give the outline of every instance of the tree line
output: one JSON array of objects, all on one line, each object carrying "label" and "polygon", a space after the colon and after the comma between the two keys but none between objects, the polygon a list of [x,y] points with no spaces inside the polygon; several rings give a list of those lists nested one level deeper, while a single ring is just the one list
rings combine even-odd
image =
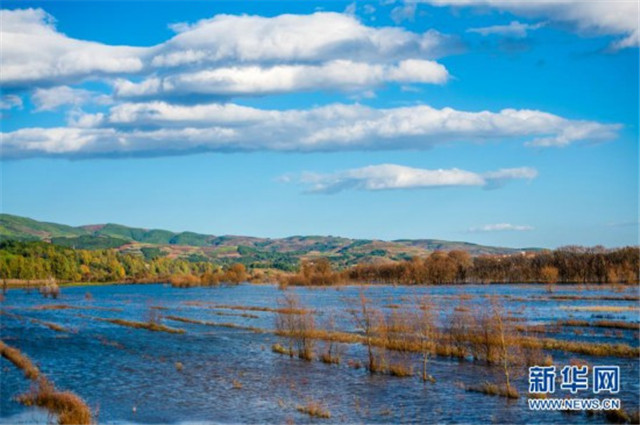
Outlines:
[{"label": "tree line", "polygon": [[327,259],[303,261],[299,273],[281,278],[282,285],[321,285],[356,282],[391,284],[427,284],[504,283],[638,283],[640,266],[640,249],[636,247],[627,247],[609,250],[601,247],[588,248],[572,246],[557,249],[508,255],[485,255],[472,257],[465,251],[455,250],[448,252],[435,251],[425,258],[415,257],[406,261],[375,264],[360,264],[341,271],[333,271]]},{"label": "tree line", "polygon": [[199,261],[195,262],[180,258],[149,256],[122,253],[112,249],[92,250],[77,250],[72,248],[59,246],[44,242],[29,242],[5,241],[0,243],[0,279],[41,280],[53,279],[70,282],[137,282],[172,281],[179,285],[183,282],[202,282],[206,284],[213,284],[225,281],[238,283],[247,279],[245,268],[242,264],[233,264],[223,267],[210,262]]},{"label": "tree line", "polygon": [[[557,249],[506,255],[487,255],[472,257],[465,251],[455,250],[448,252],[436,251],[425,257],[415,257],[405,261],[364,264],[338,269],[325,257],[301,260],[295,272],[281,271],[276,278],[283,285],[328,285],[344,283],[422,284],[505,283],[637,283],[640,266],[640,249],[636,247],[609,249],[598,247],[589,248],[572,246]],[[178,286],[210,285],[225,282],[237,283],[250,279],[272,279],[274,275],[249,267],[249,273],[240,260],[233,264],[216,264],[210,261],[194,261],[187,259],[153,255],[138,255],[110,249],[94,250],[79,250],[43,242],[4,241],[0,243],[0,279],[35,280],[55,279],[59,281],[90,282],[140,282],[169,281]]]}]

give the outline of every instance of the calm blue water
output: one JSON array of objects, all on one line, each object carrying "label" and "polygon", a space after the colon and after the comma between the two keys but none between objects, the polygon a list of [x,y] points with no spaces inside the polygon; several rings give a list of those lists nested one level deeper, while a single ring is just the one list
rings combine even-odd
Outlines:
[{"label": "calm blue water", "polygon": [[[273,334],[163,320],[166,325],[186,330],[186,334],[171,334],[124,327],[91,319],[97,317],[146,321],[154,307],[167,307],[158,313],[270,329],[275,325],[273,312],[247,311],[259,317],[221,316],[214,313],[239,314],[243,311],[211,308],[215,304],[274,307],[283,293],[272,285],[241,285],[233,287],[178,289],[163,284],[64,288],[59,300],[45,300],[36,291],[10,290],[1,306],[5,312],[57,323],[73,330],[72,334],[57,332],[32,322],[0,315],[2,340],[26,353],[59,388],[75,391],[97,412],[99,423],[284,423],[290,421],[301,423],[565,423],[604,423],[604,418],[528,411],[526,396],[516,401],[464,391],[463,385],[499,380],[496,369],[472,362],[438,358],[430,360],[430,372],[438,382],[424,385],[418,378],[371,377],[366,371],[342,365],[327,365],[318,361],[306,362],[272,353],[270,347],[279,340]],[[458,295],[467,294],[466,304],[488,303],[487,295],[498,295],[506,308],[524,323],[540,324],[568,318],[638,321],[638,301],[549,300],[545,287],[516,285],[412,287],[375,286],[366,288],[366,294],[380,306],[409,303],[417,296],[428,294],[444,312],[459,304]],[[318,324],[333,316],[341,330],[355,330],[346,310],[362,289],[356,286],[325,289],[294,288],[303,303],[315,309]],[[0,361],[1,374],[0,423],[47,422],[42,411],[17,404],[12,397],[29,389],[30,382],[5,359]],[[638,408],[639,389],[639,359],[597,358],[553,352],[554,363],[561,367],[575,357],[593,364],[619,364],[623,378],[620,396],[626,408]],[[625,343],[638,346],[638,334],[634,331],[611,332],[605,329],[585,328],[579,336],[571,328],[550,336],[592,342]],[[558,285],[553,295],[621,296],[638,294],[638,288],[625,288],[623,293],[608,289]],[[331,412],[332,419],[313,419],[295,408],[309,400],[322,402]],[[572,308],[599,305],[637,308],[620,312],[592,312]],[[362,345],[346,345],[344,359],[366,359]],[[65,304],[86,309],[34,310],[34,305]],[[522,395],[527,392],[527,377],[523,374],[514,380]],[[183,370],[177,371],[175,362],[183,363]],[[243,385],[241,389],[234,388],[234,380]],[[209,304],[189,305],[195,301]],[[413,358],[417,369],[420,360]],[[591,397],[590,391],[581,396]]]}]

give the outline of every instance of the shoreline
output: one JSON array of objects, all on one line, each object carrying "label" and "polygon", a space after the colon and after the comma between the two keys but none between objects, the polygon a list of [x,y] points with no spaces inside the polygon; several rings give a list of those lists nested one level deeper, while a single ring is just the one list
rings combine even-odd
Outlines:
[{"label": "shoreline", "polygon": [[[327,285],[289,285],[286,287],[297,288],[324,289],[333,288],[358,287],[430,287],[465,286],[472,287],[483,286],[487,287],[496,286],[500,286],[543,287],[548,287],[549,283],[513,282],[506,282],[484,283],[480,282],[458,283],[432,284],[379,283],[363,282],[350,282]],[[144,285],[163,284],[172,285],[169,280],[163,281],[158,281],[122,282],[117,281],[99,282],[55,282],[62,288],[79,287],[117,286],[126,285]],[[633,283],[556,283],[551,285],[554,292],[563,288],[570,288],[609,289],[622,288],[626,289],[639,286]],[[49,281],[25,281],[7,280],[6,290],[17,289],[37,289],[51,282]],[[273,286],[278,286],[279,282],[254,282],[247,281],[239,283],[240,285]],[[197,285],[189,287],[182,287],[178,289],[203,288],[212,288],[238,285],[238,284],[226,284],[222,283],[217,285]]]}]

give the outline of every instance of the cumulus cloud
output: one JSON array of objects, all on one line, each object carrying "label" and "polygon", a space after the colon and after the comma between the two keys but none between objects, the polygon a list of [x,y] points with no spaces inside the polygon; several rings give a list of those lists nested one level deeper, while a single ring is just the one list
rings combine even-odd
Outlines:
[{"label": "cumulus cloud", "polygon": [[493,35],[501,35],[516,38],[526,38],[528,31],[536,30],[544,26],[545,23],[530,24],[513,21],[506,25],[496,25],[492,26],[468,29],[467,32],[473,33],[477,33],[484,36]]},{"label": "cumulus cloud", "polygon": [[47,89],[37,88],[32,94],[31,99],[35,107],[35,111],[50,111],[55,110],[64,105],[80,106],[87,103],[92,103],[107,104],[111,102],[110,96],[105,95],[82,89],[77,89],[66,86],[59,86]]},{"label": "cumulus cloud", "polygon": [[550,21],[568,25],[576,31],[584,34],[611,35],[624,37],[611,44],[616,49],[638,46],[640,38],[638,24],[639,3],[635,1],[599,1],[565,0],[514,1],[508,0],[416,0],[438,6],[481,7],[488,7],[509,12],[515,15],[531,18],[543,18]]},{"label": "cumulus cloud", "polygon": [[[28,128],[2,134],[2,155],[6,157],[24,157],[42,155],[78,156],[131,154],[150,155],[206,151],[254,151],[261,150],[306,152],[321,151],[387,150],[428,149],[436,145],[453,142],[526,141],[529,145],[541,147],[564,146],[574,142],[607,140],[616,136],[621,125],[567,119],[541,111],[505,109],[498,112],[484,111],[475,112],[461,111],[450,108],[437,109],[425,105],[384,109],[377,109],[359,105],[336,104],[309,109],[267,110],[232,104],[215,103],[191,105],[180,105],[157,101],[114,105],[107,113],[74,117],[78,125],[67,128]],[[497,174],[490,177],[497,185],[501,179],[511,176]],[[82,140],[75,144],[69,140]]]},{"label": "cumulus cloud", "polygon": [[358,61],[385,61],[418,57],[434,58],[442,54],[449,37],[432,30],[419,34],[395,27],[385,27],[375,28],[364,25],[354,17],[346,14],[327,12],[319,12],[309,15],[297,15],[287,14],[274,17],[223,15],[180,26],[181,30],[175,37],[159,46],[152,58],[152,63],[157,66],[175,66],[198,63],[242,63],[295,61],[312,63],[340,59],[348,59]]},{"label": "cumulus cloud", "polygon": [[330,194],[346,190],[361,190],[372,191],[406,189],[435,188],[472,186],[481,187],[486,187],[492,184],[494,177],[499,175],[502,182],[508,179],[534,178],[537,174],[537,170],[526,167],[510,169],[505,169],[487,173],[477,173],[456,168],[450,169],[422,169],[392,164],[381,164],[327,174],[305,173],[296,180],[309,186],[309,192]]},{"label": "cumulus cloud", "polygon": [[500,223],[496,224],[488,224],[483,226],[477,227],[472,227],[467,230],[472,233],[483,232],[492,232],[515,231],[530,231],[534,230],[534,227],[526,225],[517,225],[506,223]]},{"label": "cumulus cloud", "polygon": [[0,83],[6,87],[26,87],[36,84],[55,84],[74,81],[91,76],[109,75],[123,73],[133,73],[141,70],[143,66],[141,55],[145,49],[126,46],[110,46],[99,43],[70,38],[56,30],[53,18],[41,9],[7,10],[3,8],[0,12],[0,39],[2,39],[2,73],[0,73]]},{"label": "cumulus cloud", "polygon": [[23,103],[22,98],[16,95],[4,95],[0,97],[0,109],[11,109],[16,108],[20,109],[23,107]]},{"label": "cumulus cloud", "polygon": [[448,77],[448,71],[433,59],[458,48],[456,39],[433,30],[417,33],[394,27],[375,28],[364,25],[356,17],[341,13],[319,12],[307,15],[282,15],[274,17],[219,15],[193,23],[178,23],[170,26],[177,33],[165,42],[149,47],[115,46],[71,38],[56,30],[54,18],[40,9],[0,10],[0,35],[3,45],[3,70],[0,81],[6,87],[22,88],[43,87],[76,83],[86,79],[119,78],[115,86],[116,93],[126,97],[198,94],[230,96],[255,95],[301,90],[350,90],[376,86],[386,82],[445,83]]},{"label": "cumulus cloud", "polygon": [[444,66],[434,61],[408,59],[395,64],[372,64],[347,60],[337,60],[317,65],[280,65],[269,67],[253,66],[227,67],[180,73],[164,77],[152,77],[137,83],[122,79],[117,80],[114,85],[115,96],[126,98],[139,98],[199,95],[208,95],[228,97],[329,89],[348,91],[356,91],[380,85],[386,82],[443,84],[448,80],[449,74]]}]

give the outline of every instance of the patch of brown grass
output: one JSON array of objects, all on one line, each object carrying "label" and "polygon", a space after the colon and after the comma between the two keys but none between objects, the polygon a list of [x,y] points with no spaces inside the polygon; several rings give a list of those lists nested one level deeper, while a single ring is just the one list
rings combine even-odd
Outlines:
[{"label": "patch of brown grass", "polygon": [[389,365],[388,369],[391,376],[400,377],[407,377],[414,376],[414,372],[412,367],[406,365],[401,363],[395,363]]},{"label": "patch of brown grass", "polygon": [[226,309],[248,311],[256,311],[269,312],[283,314],[309,314],[310,310],[299,308],[275,308],[255,306],[228,305],[221,304],[215,304],[211,307],[219,309]]},{"label": "patch of brown grass", "polygon": [[175,328],[169,327],[161,324],[150,322],[142,322],[132,321],[121,319],[112,319],[96,318],[96,320],[102,321],[122,326],[141,329],[158,332],[164,332],[178,334],[184,334],[186,330]]},{"label": "patch of brown grass", "polygon": [[476,392],[494,396],[499,396],[508,398],[515,399],[519,398],[519,394],[517,390],[513,387],[508,388],[499,386],[488,382],[486,382],[478,386],[472,386],[466,387],[466,390],[472,392]]},{"label": "patch of brown grass", "polygon": [[330,364],[339,364],[341,360],[339,356],[333,355],[327,352],[321,354],[320,359],[323,363]]},{"label": "patch of brown grass", "polygon": [[316,401],[309,401],[304,405],[300,405],[296,407],[299,412],[305,413],[312,417],[323,418],[327,419],[331,418],[331,412],[320,403]]},{"label": "patch of brown grass", "polygon": [[564,326],[589,327],[612,328],[617,329],[621,329],[640,330],[640,324],[621,321],[599,320],[591,322],[586,320],[576,320],[573,319],[569,320],[561,320],[556,322],[557,325]]},{"label": "patch of brown grass", "polygon": [[562,306],[561,309],[566,310],[582,311],[605,312],[617,312],[636,311],[640,310],[640,308],[636,306],[566,306],[568,307]]},{"label": "patch of brown grass", "polygon": [[8,346],[4,342],[0,341],[0,354],[12,363],[18,368],[22,370],[27,378],[34,380],[40,376],[40,372],[38,368],[33,364],[29,358],[21,353],[18,349]]},{"label": "patch of brown grass", "polygon": [[61,425],[78,425],[91,424],[91,411],[85,402],[75,394],[69,391],[59,391],[49,382],[45,379],[40,379],[37,386],[29,392],[18,397],[18,401],[27,406],[36,406],[44,408],[58,416],[58,423]]},{"label": "patch of brown grass", "polygon": [[276,343],[277,344],[272,345],[272,352],[280,354],[287,355],[291,357],[293,357],[293,352],[289,349],[285,347],[280,344]]}]

